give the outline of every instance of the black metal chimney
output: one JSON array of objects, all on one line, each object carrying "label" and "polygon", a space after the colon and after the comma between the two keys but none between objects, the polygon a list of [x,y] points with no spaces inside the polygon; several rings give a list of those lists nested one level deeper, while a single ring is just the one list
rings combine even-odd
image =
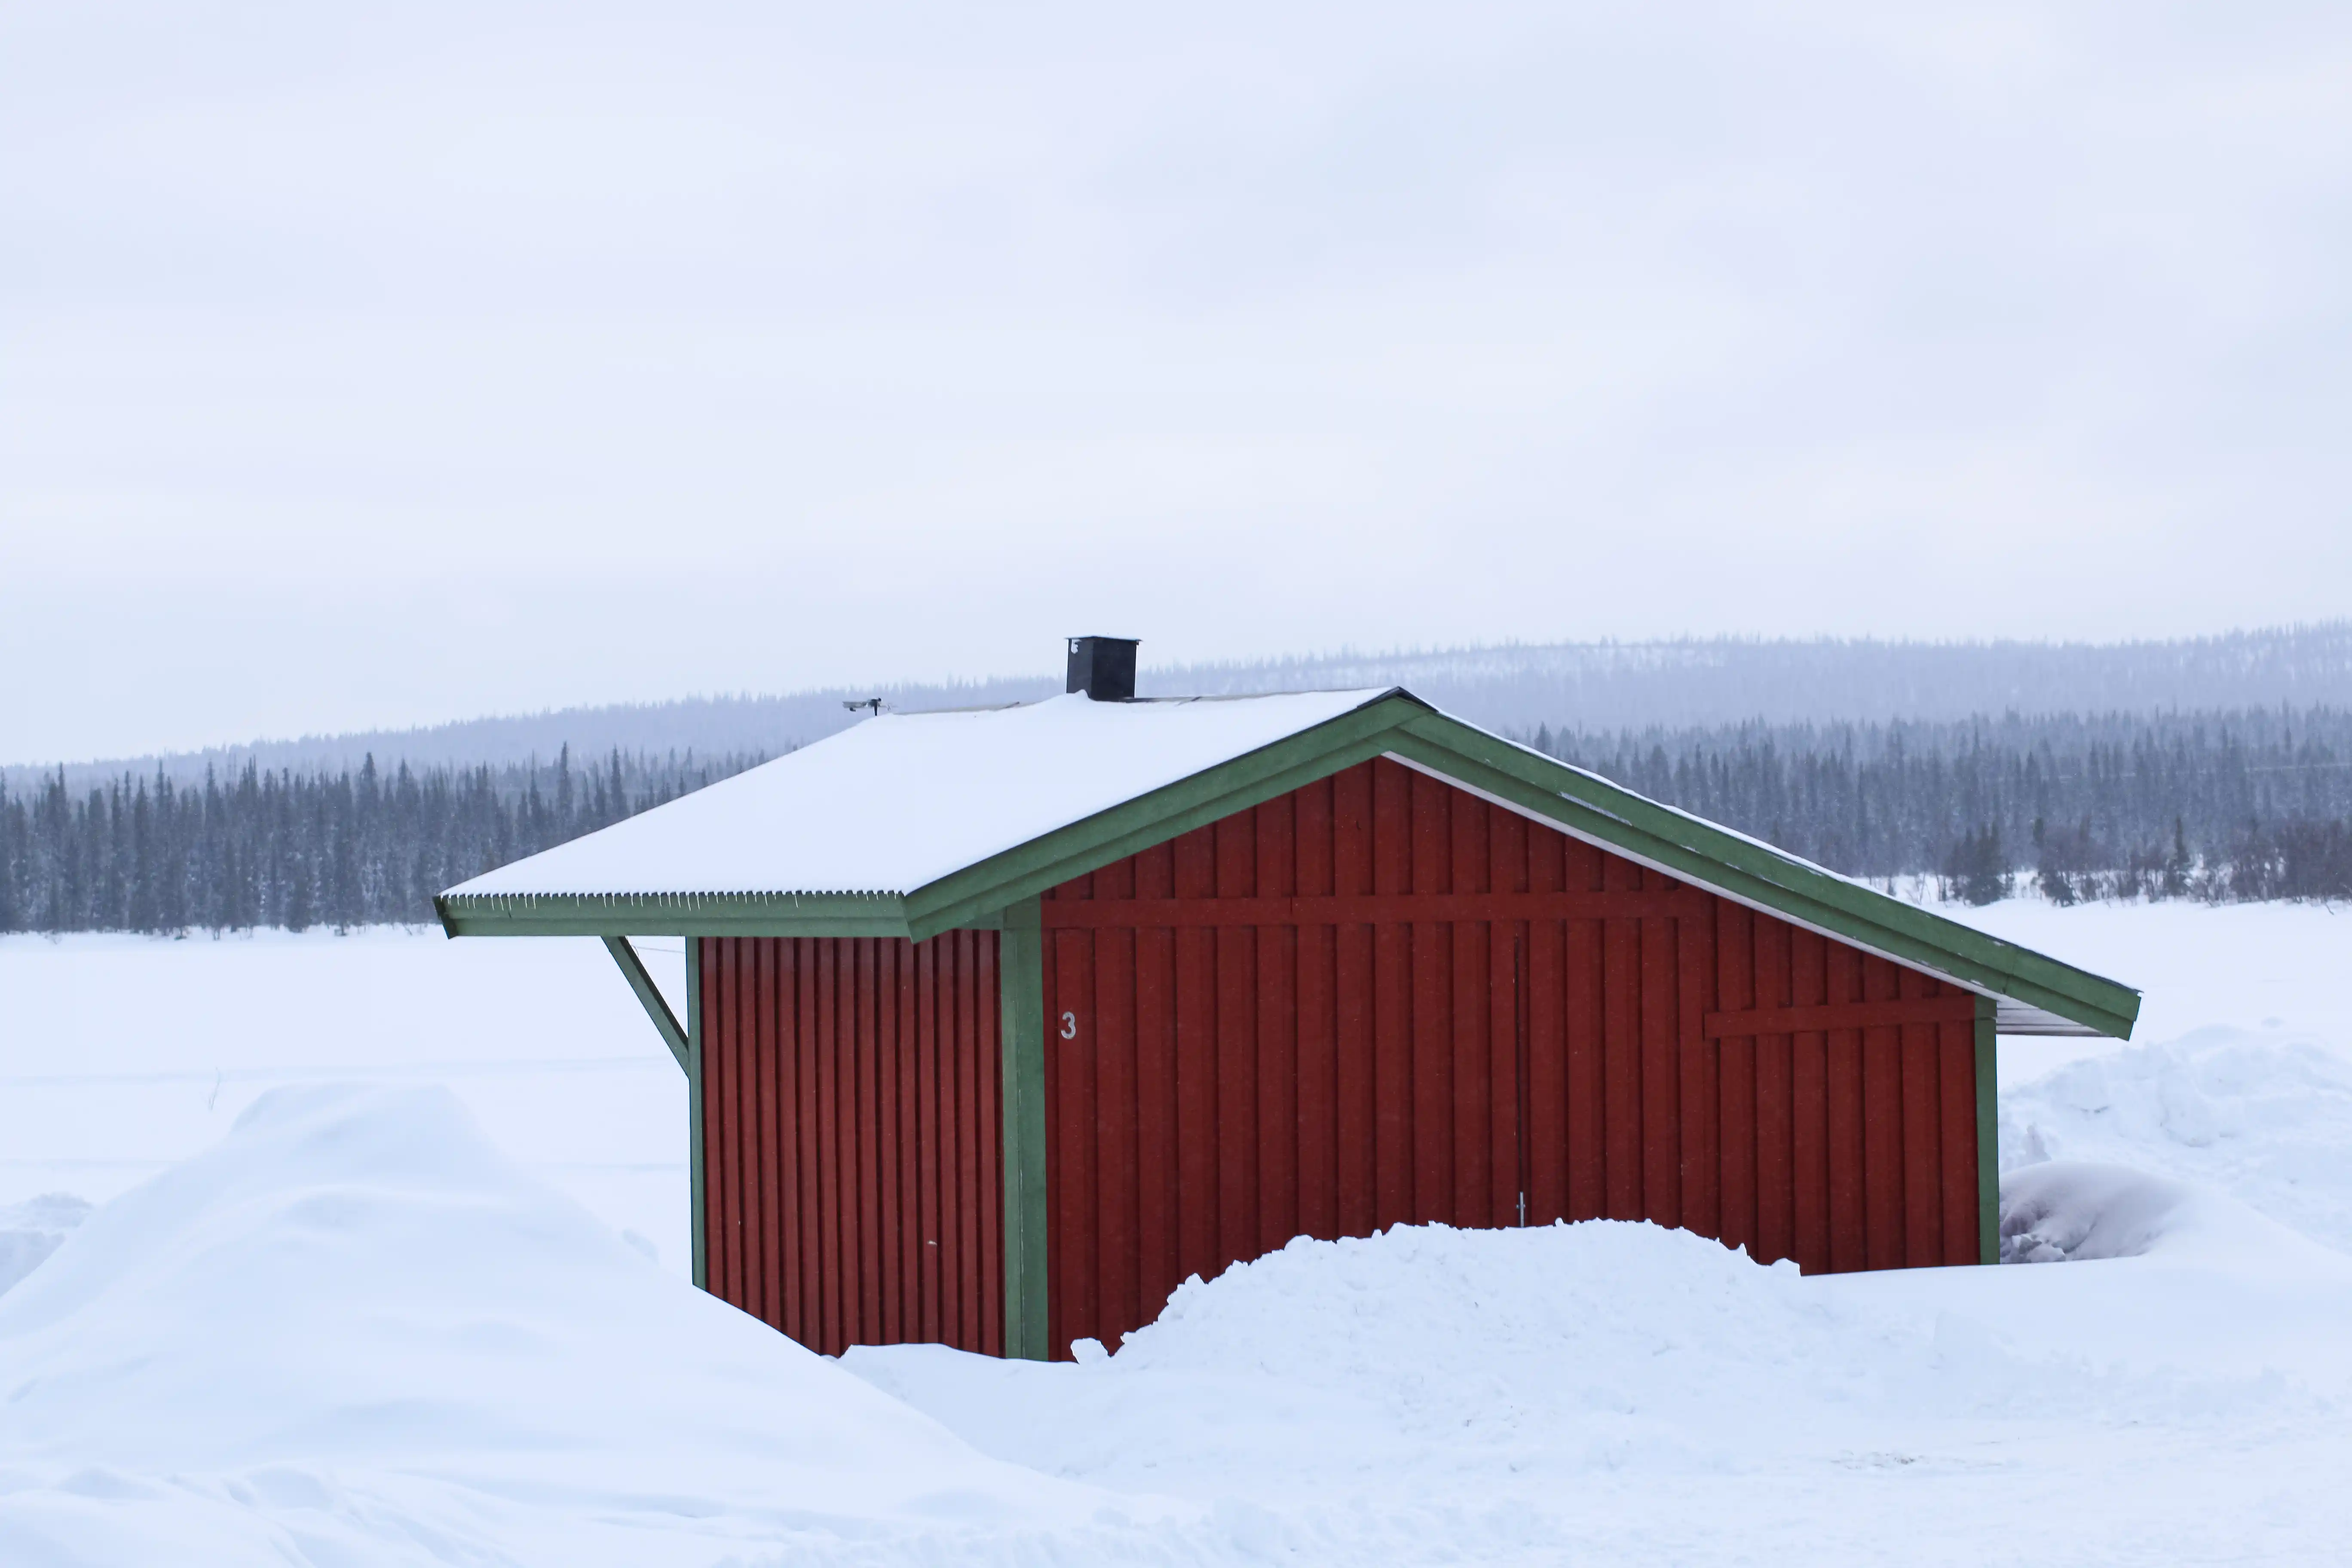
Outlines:
[{"label": "black metal chimney", "polygon": [[1125,701],[1133,700],[1139,639],[1088,636],[1069,638],[1066,692],[1083,693],[1097,701]]}]

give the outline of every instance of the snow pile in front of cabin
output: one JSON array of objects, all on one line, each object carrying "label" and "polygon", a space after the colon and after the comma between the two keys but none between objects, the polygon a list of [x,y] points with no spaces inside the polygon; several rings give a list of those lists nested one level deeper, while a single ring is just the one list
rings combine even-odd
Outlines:
[{"label": "snow pile in front of cabin", "polygon": [[[1404,1226],[1368,1239],[1304,1242],[1176,1291],[1162,1317],[1110,1354],[1054,1367],[1001,1363],[927,1346],[852,1350],[843,1364],[934,1415],[987,1451],[1073,1480],[1257,1509],[1271,1559],[1406,1563],[1551,1561],[1572,1540],[1601,1562],[2175,1562],[2263,1540],[2286,1553],[2352,1524],[2330,1474],[2352,1460],[2352,1368],[2305,1358],[2352,1307],[2352,1270],[2321,1263],[2280,1284],[2252,1289],[2200,1265],[2138,1282],[2255,1345],[2254,1364],[2199,1367],[2109,1353],[2107,1327],[2135,1297],[2129,1264],[2068,1269],[1936,1269],[1822,1280],[1757,1264],[1708,1240],[1645,1225],[1596,1222],[1512,1232]],[[2211,1511],[2297,1486],[2297,1519],[2247,1526]]]},{"label": "snow pile in front of cabin", "polygon": [[[2117,1122],[2110,1149],[2159,1155],[2127,1165],[2042,1160],[2003,1184],[2004,1230],[2011,1255],[2076,1260],[2068,1268],[1938,1268],[1807,1279],[1687,1234],[1612,1221],[1496,1233],[1404,1226],[1370,1238],[1292,1246],[1177,1290],[1159,1321],[1076,1365],[1008,1365],[926,1346],[853,1350],[843,1364],[937,1416],[985,1451],[1071,1480],[1258,1509],[1268,1556],[1290,1561],[1553,1562],[1567,1541],[1602,1562],[2172,1563],[2186,1561],[2331,1562],[2351,1525],[2352,1260],[2213,1187],[2154,1171],[2173,1134],[2139,1114]],[[2133,1056],[2121,1082],[2201,1081],[2208,1128],[2297,1127],[2281,1100],[2314,1100],[2306,1139],[2320,1142],[2329,1065],[2291,1052],[2272,1058],[2301,1089],[2283,1096],[2257,1061],[2213,1062],[2199,1042]],[[2302,1200],[2322,1217],[2352,1202],[2352,1165],[2315,1166]],[[2062,1092],[2045,1080],[2011,1100],[2029,1118]]]},{"label": "snow pile in front of cabin", "polygon": [[[867,1555],[896,1542],[1004,1541],[1091,1521],[1102,1499],[980,1456],[938,1426],[741,1314],[667,1276],[576,1206],[526,1177],[487,1143],[446,1089],[336,1085],[273,1091],[252,1105],[222,1144],[106,1205],[0,1301],[0,1560],[12,1564],[164,1563],[701,1563],[788,1543],[803,1560]],[[1118,1556],[1115,1519],[1097,1546]]]}]

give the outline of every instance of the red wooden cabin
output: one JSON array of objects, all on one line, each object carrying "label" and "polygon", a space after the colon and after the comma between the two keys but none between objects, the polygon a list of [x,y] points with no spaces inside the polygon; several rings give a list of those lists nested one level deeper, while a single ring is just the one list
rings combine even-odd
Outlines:
[{"label": "red wooden cabin", "polygon": [[[985,712],[882,716],[703,792],[465,884],[439,900],[450,933],[603,935],[690,1076],[697,1282],[818,1351],[924,1340],[1000,1355],[1055,1356],[1149,1322],[1178,1283],[1285,1245],[1416,1222],[1492,1227],[1611,1216],[1681,1226],[1816,1272],[1993,1260],[1992,1082],[1997,1032],[2129,1035],[2137,993],[1974,931],[1488,734],[1394,690],[1139,702],[1096,686],[1051,701]],[[689,1015],[675,1021],[625,939],[657,932],[688,936]]]}]

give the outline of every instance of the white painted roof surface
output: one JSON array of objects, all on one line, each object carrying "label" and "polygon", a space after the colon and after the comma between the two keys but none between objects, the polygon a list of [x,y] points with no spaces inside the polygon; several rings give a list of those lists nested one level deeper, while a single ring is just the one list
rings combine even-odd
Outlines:
[{"label": "white painted roof surface", "polygon": [[1072,695],[1005,709],[882,716],[644,814],[487,873],[449,890],[457,895],[793,893],[908,893],[1053,831],[1361,708],[1396,689],[1392,689],[1117,703]]}]

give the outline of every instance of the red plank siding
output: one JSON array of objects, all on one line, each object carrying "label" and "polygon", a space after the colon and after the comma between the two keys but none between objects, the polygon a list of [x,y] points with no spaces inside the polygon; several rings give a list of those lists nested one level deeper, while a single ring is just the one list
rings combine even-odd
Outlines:
[{"label": "red plank siding", "polygon": [[1109,1342],[1154,1316],[1174,1285],[1307,1236],[1364,1235],[1391,1224],[1517,1225],[1607,1215],[1681,1225],[1813,1271],[1973,1260],[1976,1190],[1970,998],[1886,962],[1688,887],[1384,759],[1353,768],[1052,890],[1044,903],[1049,1012],[1083,1019],[1076,1037],[1048,1029],[1051,1342],[1057,1356],[1081,1335]]},{"label": "red plank siding", "polygon": [[995,933],[959,931],[919,945],[877,939],[697,938],[701,942],[707,1234],[710,1291],[825,1354],[859,1343],[937,1341],[987,1353],[1002,1353],[1001,1175],[994,1131],[1000,1122]]},{"label": "red plank siding", "polygon": [[[1345,771],[1052,889],[1044,904],[1050,1345],[1117,1337],[1151,1319],[1186,1275],[1210,1276],[1303,1234],[1331,1238],[1417,1220],[1484,1226],[1609,1217],[1677,1224],[1811,1272],[1977,1261],[1973,999],[1900,966],[1689,887],[1386,759]],[[960,931],[918,945],[877,939],[701,939],[707,1252],[710,1289],[815,1349],[926,1340],[1000,1354],[1003,1342],[998,937]]]}]

